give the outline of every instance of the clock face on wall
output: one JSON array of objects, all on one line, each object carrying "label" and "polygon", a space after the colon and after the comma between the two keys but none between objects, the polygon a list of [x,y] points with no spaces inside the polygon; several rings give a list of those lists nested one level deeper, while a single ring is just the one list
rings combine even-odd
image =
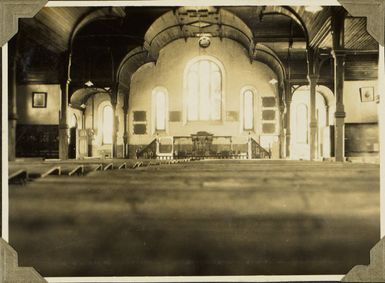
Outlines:
[{"label": "clock face on wall", "polygon": [[205,48],[209,47],[210,45],[210,38],[208,36],[204,36],[199,39],[199,43],[200,47]]}]

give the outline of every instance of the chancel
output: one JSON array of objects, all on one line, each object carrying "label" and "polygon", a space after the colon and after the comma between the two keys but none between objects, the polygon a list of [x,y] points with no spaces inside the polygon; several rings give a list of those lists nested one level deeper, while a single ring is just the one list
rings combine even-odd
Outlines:
[{"label": "chancel", "polygon": [[[356,264],[365,264],[369,258],[369,249],[379,240],[379,174],[378,79],[379,45],[367,32],[366,19],[352,16],[343,7],[315,6],[188,6],[166,7],[45,7],[33,19],[19,19],[19,33],[9,42],[9,150],[11,193],[11,226],[16,232],[11,242],[18,249],[20,260],[49,276],[118,275],[192,275],[291,274],[343,274]],[[57,254],[52,247],[33,258],[34,249],[23,245],[33,222],[40,239],[27,239],[40,248],[50,243],[64,253]],[[78,239],[66,246],[61,234]],[[51,264],[49,257],[55,257],[61,264]],[[53,214],[59,223],[53,225]]]}]

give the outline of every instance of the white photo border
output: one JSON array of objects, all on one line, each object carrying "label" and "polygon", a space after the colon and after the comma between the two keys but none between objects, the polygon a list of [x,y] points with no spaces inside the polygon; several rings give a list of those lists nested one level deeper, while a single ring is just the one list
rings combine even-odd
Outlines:
[{"label": "white photo border", "polygon": [[[270,276],[192,276],[170,277],[44,277],[49,283],[77,282],[181,282],[274,282],[292,281],[301,282],[310,281],[314,282],[319,281],[340,281],[345,275],[292,275],[288,276],[282,275],[277,276],[274,275]],[[203,0],[184,0],[180,1],[160,0],[153,1],[149,0],[140,1],[70,1],[49,1],[45,7],[78,7],[93,6],[97,7],[118,6],[200,6],[214,5],[228,6],[297,5],[304,5],[308,6],[321,4],[319,0],[279,0],[275,1],[263,0],[210,0],[210,2]],[[2,238],[9,243],[9,198],[8,175],[8,80],[8,44],[6,43],[2,48],[2,140]],[[381,212],[380,223],[381,231],[380,238],[385,237],[385,181],[383,177],[385,174],[385,150],[380,150],[380,159],[381,163],[380,170],[380,196]],[[385,62],[384,47],[380,45],[379,50],[379,70],[378,83],[380,96],[385,96]],[[379,126],[380,148],[385,144],[385,98],[380,98],[380,102],[378,107]],[[342,6],[337,0],[323,0],[321,6]]]}]

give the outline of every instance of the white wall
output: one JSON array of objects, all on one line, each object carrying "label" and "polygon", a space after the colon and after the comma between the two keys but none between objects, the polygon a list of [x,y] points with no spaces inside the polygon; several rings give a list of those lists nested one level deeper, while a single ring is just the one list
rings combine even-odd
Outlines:
[{"label": "white wall", "polygon": [[[241,45],[234,41],[227,39],[221,39],[213,38],[210,46],[206,49],[199,48],[198,40],[190,37],[187,42],[183,39],[174,41],[162,49],[156,64],[150,63],[143,66],[132,76],[129,106],[129,144],[148,144],[154,137],[152,130],[153,126],[152,95],[153,89],[157,87],[164,87],[168,90],[169,111],[181,111],[182,121],[178,122],[169,122],[167,132],[163,134],[171,136],[190,135],[200,131],[206,131],[215,135],[247,136],[248,132],[243,132],[241,128],[241,112],[240,93],[242,88],[249,86],[256,90],[255,106],[255,129],[252,135],[258,140],[261,133],[262,125],[261,96],[275,97],[277,93],[276,86],[269,84],[270,80],[277,77],[269,67],[259,62],[250,62],[247,52]],[[223,108],[221,121],[190,121],[185,124],[183,117],[186,111],[184,105],[184,74],[187,64],[197,56],[212,56],[223,65],[223,83],[222,94]],[[147,135],[133,135],[133,111],[147,111]],[[238,112],[238,121],[226,121],[226,114],[229,110]],[[278,121],[275,132],[279,133]],[[277,112],[277,121],[279,116]]]},{"label": "white wall", "polygon": [[346,114],[345,123],[369,123],[378,122],[378,114],[377,109],[378,105],[375,101],[369,102],[361,102],[360,93],[360,87],[373,87],[374,91],[374,98],[378,95],[377,81],[345,81],[344,86],[344,100],[345,110]]},{"label": "white wall", "polygon": [[[32,84],[30,85],[21,85],[17,86],[17,98],[18,124],[39,125],[54,125],[59,123],[59,113],[61,106],[61,92],[60,85],[50,85]],[[32,92],[47,92],[47,108],[32,108]]]}]

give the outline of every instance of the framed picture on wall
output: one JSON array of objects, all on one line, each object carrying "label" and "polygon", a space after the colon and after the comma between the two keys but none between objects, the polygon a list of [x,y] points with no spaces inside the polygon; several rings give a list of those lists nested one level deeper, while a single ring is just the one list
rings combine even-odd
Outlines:
[{"label": "framed picture on wall", "polygon": [[374,88],[372,87],[361,87],[360,90],[360,94],[361,102],[370,102],[374,101]]},{"label": "framed picture on wall", "polygon": [[32,107],[35,108],[46,108],[47,106],[47,92],[33,92],[32,95]]}]

